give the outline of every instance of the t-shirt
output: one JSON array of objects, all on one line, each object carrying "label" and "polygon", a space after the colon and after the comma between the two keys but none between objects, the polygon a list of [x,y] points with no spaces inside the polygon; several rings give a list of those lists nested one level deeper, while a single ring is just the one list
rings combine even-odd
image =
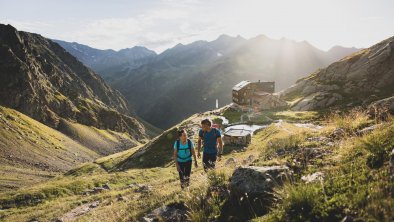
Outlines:
[{"label": "t-shirt", "polygon": [[199,137],[204,140],[203,141],[204,148],[203,152],[207,154],[217,154],[217,138],[221,138],[221,134],[219,130],[215,128],[210,128],[212,129],[208,132],[204,132],[204,134],[201,128],[199,131]]},{"label": "t-shirt", "polygon": [[[191,145],[191,147],[192,148],[190,150],[188,146],[188,142],[187,139],[185,144],[182,144],[182,141],[179,142],[180,144],[179,148],[177,161],[180,162],[185,162],[192,161],[192,159],[191,150],[194,149],[194,145],[192,141],[190,141]],[[177,141],[175,141],[174,146],[174,150],[177,150]]]}]

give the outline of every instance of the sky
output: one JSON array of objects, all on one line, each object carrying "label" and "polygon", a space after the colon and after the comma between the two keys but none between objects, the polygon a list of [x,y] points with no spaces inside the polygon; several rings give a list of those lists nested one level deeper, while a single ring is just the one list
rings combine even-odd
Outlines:
[{"label": "sky", "polygon": [[394,35],[394,1],[388,0],[235,0],[102,0],[0,0],[0,23],[12,25],[20,30],[37,33],[49,38],[81,43],[100,49],[113,49],[117,50],[137,46],[144,46],[159,53],[179,43],[187,44],[199,40],[212,41],[222,34],[233,36],[239,35],[248,39],[262,34],[274,39],[279,39],[283,37],[297,41],[307,41],[316,47],[326,51],[336,45],[350,47],[365,48]]}]

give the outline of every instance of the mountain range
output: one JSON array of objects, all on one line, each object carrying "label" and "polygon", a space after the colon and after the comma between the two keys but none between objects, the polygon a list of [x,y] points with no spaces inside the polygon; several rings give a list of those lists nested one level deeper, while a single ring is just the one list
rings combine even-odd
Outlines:
[{"label": "mountain range", "polygon": [[[319,68],[321,68],[358,50],[359,49],[336,46],[327,51],[320,50],[305,41],[298,42],[284,38],[277,40],[261,35],[250,39],[246,39],[240,36],[233,37],[226,35],[221,35],[214,41],[198,41],[185,45],[179,44],[157,55],[147,49],[143,49],[145,57],[135,56],[129,59],[129,62],[118,65],[111,65],[106,68],[94,66],[95,57],[80,57],[82,51],[84,56],[97,49],[72,43],[60,42],[63,47],[87,65],[94,69],[113,87],[123,94],[138,116],[158,127],[165,129],[194,113],[214,109],[216,98],[221,106],[231,102],[231,88],[237,83],[243,80],[260,81],[275,81],[277,92],[293,84],[298,79],[303,77]],[[98,50],[103,53],[111,50]],[[121,50],[116,54],[120,55]],[[78,46],[76,51],[74,46]]]}]

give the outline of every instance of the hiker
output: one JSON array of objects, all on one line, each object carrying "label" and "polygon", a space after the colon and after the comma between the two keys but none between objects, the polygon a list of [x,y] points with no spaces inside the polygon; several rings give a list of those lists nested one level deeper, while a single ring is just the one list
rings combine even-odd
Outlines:
[{"label": "hiker", "polygon": [[194,148],[193,142],[189,139],[185,130],[183,129],[182,129],[178,131],[178,136],[179,138],[175,141],[174,146],[174,157],[177,169],[179,173],[180,180],[182,189],[189,186],[190,182],[190,176],[193,158],[194,158],[195,167],[197,168],[198,167],[197,160]]},{"label": "hiker", "polygon": [[221,156],[223,152],[223,143],[221,138],[221,134],[219,130],[215,128],[211,127],[212,125],[211,121],[209,119],[205,119],[201,121],[201,128],[199,131],[198,147],[198,151],[197,155],[199,159],[200,158],[201,142],[202,139],[203,141],[203,163],[204,171],[206,172],[210,169],[214,169],[215,167],[216,160],[220,161],[221,160]]}]

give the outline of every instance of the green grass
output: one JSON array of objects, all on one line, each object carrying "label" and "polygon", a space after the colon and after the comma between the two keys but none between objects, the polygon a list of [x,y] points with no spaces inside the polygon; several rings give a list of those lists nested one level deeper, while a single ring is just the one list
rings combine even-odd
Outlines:
[{"label": "green grass", "polygon": [[344,129],[346,133],[350,135],[354,135],[357,131],[358,130],[363,128],[374,123],[374,120],[370,119],[367,114],[366,111],[364,111],[358,108],[356,108],[349,111],[342,113],[335,112],[328,115],[327,114],[326,120],[332,127]]},{"label": "green grass", "polygon": [[[191,118],[168,130],[147,144],[142,144],[132,149],[98,159],[91,163],[83,164],[64,175],[36,185],[6,192],[0,193],[0,205],[15,206],[0,213],[0,218],[7,221],[26,221],[35,218],[45,222],[61,216],[77,206],[96,200],[101,200],[100,206],[88,213],[78,217],[76,221],[135,221],[155,208],[171,203],[185,202],[189,209],[188,217],[193,221],[208,221],[225,219],[230,201],[226,195],[230,178],[234,168],[224,164],[227,158],[235,158],[239,164],[253,155],[252,165],[264,166],[285,164],[295,171],[294,179],[274,191],[278,200],[270,208],[268,214],[254,219],[252,221],[339,221],[346,217],[354,220],[361,219],[367,221],[389,221],[392,216],[392,194],[393,184],[390,180],[389,154],[394,146],[394,121],[383,123],[380,128],[363,136],[350,133],[334,141],[334,145],[330,146],[319,142],[308,142],[305,138],[312,137],[326,136],[339,126],[345,127],[352,119],[354,123],[345,130],[353,132],[372,123],[363,114],[343,113],[328,119],[314,118],[315,113],[301,113],[287,111],[277,115],[284,115],[291,119],[314,119],[326,124],[324,129],[318,131],[307,128],[300,128],[291,123],[284,122],[279,125],[273,124],[255,134],[250,145],[242,152],[225,152],[222,162],[218,162],[217,171],[211,171],[208,175],[203,173],[202,166],[192,170],[190,190],[181,191],[177,173],[173,164],[173,152],[172,145],[176,138],[176,128],[192,123]],[[292,155],[276,156],[272,154],[281,149],[301,149],[308,147],[320,147],[331,151],[318,162],[309,161],[301,168],[293,162],[298,158]],[[325,175],[323,181],[306,184],[301,180],[301,176],[322,170]],[[111,190],[89,196],[82,195],[83,191],[106,183],[110,184]],[[144,194],[135,192],[135,188],[128,188],[130,183],[149,184],[154,192]],[[125,197],[124,201],[117,201],[118,196]]]},{"label": "green grass", "polygon": [[229,120],[229,124],[230,123],[240,122],[241,120],[241,115],[244,114],[242,111],[237,111],[229,108],[229,109],[224,110],[224,112],[222,114],[225,118]]},{"label": "green grass", "polygon": [[[318,182],[307,184],[298,179],[277,190],[280,200],[268,215],[256,219],[253,221],[340,221],[346,218],[355,220],[360,219],[367,221],[389,221],[393,218],[392,205],[392,193],[393,184],[390,180],[389,152],[393,149],[394,137],[393,130],[394,122],[385,123],[378,129],[369,134],[360,137],[350,134],[341,139],[333,149],[333,153],[327,156],[326,165],[320,168],[313,167],[304,169],[301,174],[311,173],[317,170],[324,172],[324,178],[322,182]],[[363,117],[357,117],[361,119],[353,119],[357,122],[347,129],[353,130],[364,123]],[[354,113],[348,113],[349,116],[340,116],[340,118],[346,120],[354,116]],[[372,160],[376,162],[371,163]]]}]

